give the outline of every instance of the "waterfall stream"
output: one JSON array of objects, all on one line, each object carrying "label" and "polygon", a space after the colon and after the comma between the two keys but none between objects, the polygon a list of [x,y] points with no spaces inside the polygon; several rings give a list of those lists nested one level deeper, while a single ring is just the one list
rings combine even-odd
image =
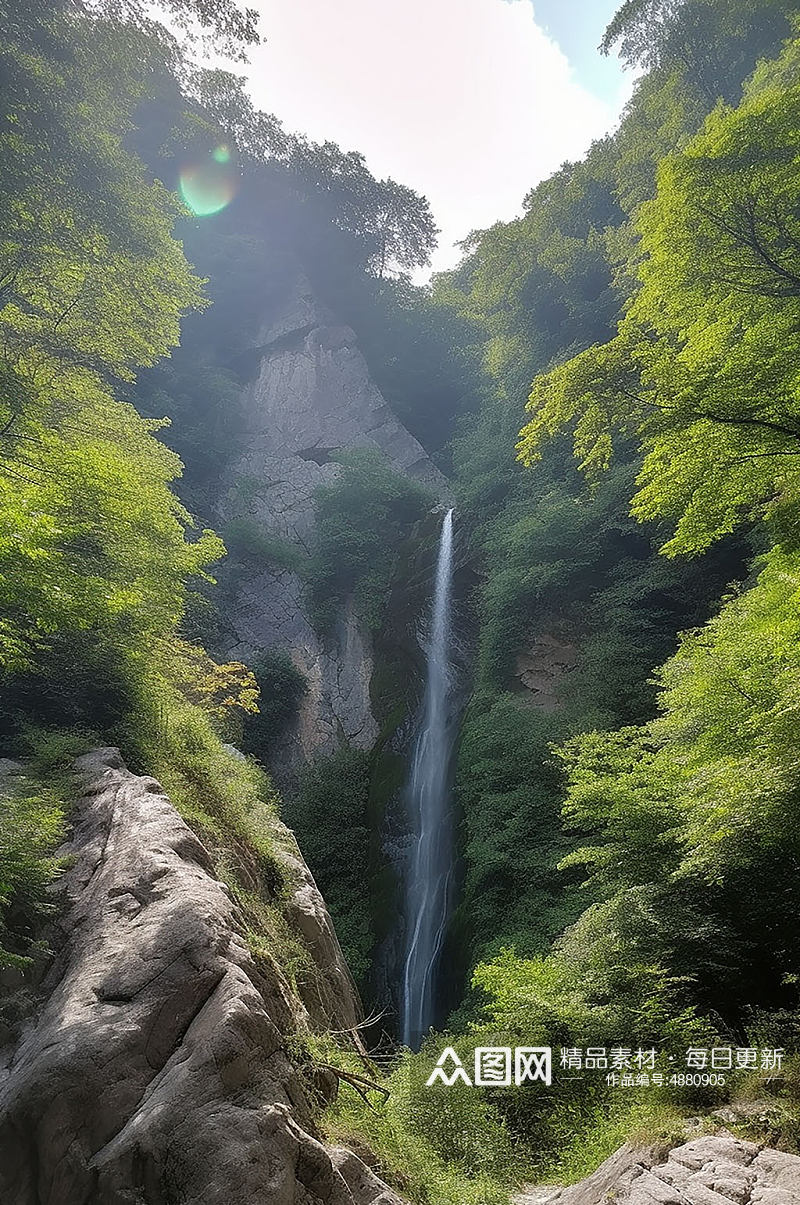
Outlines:
[{"label": "waterfall stream", "polygon": [[406,939],[402,985],[402,1042],[415,1049],[434,1021],[435,991],[438,966],[447,920],[449,885],[453,856],[449,793],[449,764],[453,741],[450,701],[452,684],[450,615],[453,550],[453,509],[444,516],[439,543],[422,721],[414,750],[408,793],[409,810],[415,841],[406,876]]}]

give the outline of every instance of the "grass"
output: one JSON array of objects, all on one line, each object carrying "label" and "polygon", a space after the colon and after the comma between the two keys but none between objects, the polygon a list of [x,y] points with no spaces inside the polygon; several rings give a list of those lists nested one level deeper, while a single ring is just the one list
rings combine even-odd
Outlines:
[{"label": "grass", "polygon": [[230,852],[245,889],[265,887],[274,894],[280,890],[284,869],[274,844],[274,834],[278,818],[278,797],[269,779],[255,764],[225,747],[208,716],[176,695],[163,710],[159,731],[143,741],[137,760],[160,780],[179,813],[207,840],[213,851],[221,845]]},{"label": "grass", "polygon": [[643,1092],[639,1095],[625,1095],[617,1101],[605,1101],[588,1111],[573,1111],[562,1105],[553,1121],[553,1131],[560,1130],[561,1138],[537,1164],[536,1180],[541,1183],[574,1184],[595,1171],[597,1167],[625,1143],[642,1148],[655,1148],[665,1153],[675,1145],[686,1140],[685,1116],[677,1107]]},{"label": "grass", "polygon": [[[519,1163],[513,1145],[499,1119],[477,1093],[448,1093],[445,1097],[424,1087],[423,1071],[428,1074],[427,1062],[423,1065],[416,1055],[405,1054],[390,1073],[377,1081],[390,1092],[387,1100],[373,1091],[370,1107],[345,1080],[341,1081],[337,1096],[322,1112],[320,1123],[327,1141],[351,1147],[379,1176],[415,1205],[507,1205]],[[320,1061],[360,1075],[372,1076],[358,1056],[335,1043],[331,1037],[312,1037],[305,1046],[309,1070]]]},{"label": "grass", "polygon": [[216,873],[230,889],[245,918],[248,944],[255,961],[279,970],[296,993],[300,981],[317,973],[309,951],[286,923],[283,908],[293,886],[281,846],[278,795],[264,771],[252,761],[225,747],[207,714],[176,695],[164,710],[159,734],[145,743],[140,752],[148,772],[157,776],[179,813],[200,837],[214,858]]}]

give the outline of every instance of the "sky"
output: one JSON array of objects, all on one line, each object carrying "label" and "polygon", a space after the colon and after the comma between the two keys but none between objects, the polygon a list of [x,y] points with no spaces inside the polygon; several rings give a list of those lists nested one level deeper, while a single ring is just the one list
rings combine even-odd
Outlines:
[{"label": "sky", "polygon": [[567,160],[582,157],[592,141],[614,127],[633,82],[615,59],[604,59],[595,48],[619,0],[380,0],[258,0],[264,44],[253,51],[246,74],[255,105],[276,114],[287,129],[362,152],[373,174],[407,184],[428,197],[441,235],[432,268],[439,270],[455,265],[460,254],[455,244],[470,232],[518,215],[526,192]]}]

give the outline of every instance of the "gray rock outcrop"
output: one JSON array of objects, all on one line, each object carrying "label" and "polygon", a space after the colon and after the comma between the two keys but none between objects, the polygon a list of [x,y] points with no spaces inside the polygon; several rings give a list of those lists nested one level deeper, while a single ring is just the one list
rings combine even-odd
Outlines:
[{"label": "gray rock outcrop", "polygon": [[[86,790],[76,809],[67,869],[57,887],[64,905],[54,961],[43,986],[44,1003],[16,1046],[0,1059],[0,1200],[6,1205],[280,1205],[403,1205],[399,1198],[350,1152],[327,1148],[316,1130],[306,1090],[288,1051],[288,1037],[304,1026],[306,1015],[278,961],[256,967],[245,942],[242,919],[227,889],[215,876],[210,856],[153,779],[129,774],[116,750],[101,750],[80,760]],[[328,969],[339,947],[307,871],[299,880],[296,907],[305,919],[305,939],[322,944],[317,957]],[[342,980],[337,986],[341,1015],[348,1016],[357,1006]]]},{"label": "gray rock outcrop", "polygon": [[337,321],[332,312],[316,298],[308,282],[299,271],[284,303],[259,336],[260,368],[244,399],[248,430],[248,450],[239,467],[247,477],[252,473],[259,483],[260,512],[275,533],[301,541],[313,525],[313,491],[318,484],[335,476],[337,469],[330,459],[332,452],[369,446],[382,452],[394,469],[422,482],[437,496],[449,497],[449,485],[417,440],[400,424],[372,379],[352,328]]},{"label": "gray rock outcrop", "polygon": [[671,1150],[667,1156],[625,1145],[602,1164],[593,1174],[577,1184],[565,1189],[533,1189],[516,1197],[516,1205],[703,1205],[798,1205],[800,1201],[800,1156],[764,1147],[725,1132],[696,1138]]},{"label": "gray rock outcrop", "polygon": [[516,663],[516,676],[528,694],[527,699],[533,706],[548,712],[557,711],[561,705],[559,691],[566,677],[579,663],[579,651],[575,644],[551,632],[544,632],[529,642],[525,648],[518,653]]},{"label": "gray rock outcrop", "polygon": [[[231,473],[231,485],[220,505],[223,520],[238,519],[305,555],[313,545],[315,489],[336,478],[340,468],[333,458],[337,452],[359,448],[377,448],[395,470],[427,485],[436,499],[450,498],[449,485],[418,442],[397,419],[373,381],[352,329],[340,322],[319,300],[298,268],[283,300],[274,304],[256,339],[259,368],[244,397],[248,448]],[[286,744],[281,760],[291,767],[336,750],[343,740],[355,748],[369,749],[379,734],[369,695],[373,664],[369,637],[350,608],[345,608],[330,635],[322,639],[309,621],[304,604],[302,578],[292,567],[265,563],[239,582],[229,620],[233,633],[230,654],[252,665],[266,649],[285,650],[309,683],[296,728]]]}]

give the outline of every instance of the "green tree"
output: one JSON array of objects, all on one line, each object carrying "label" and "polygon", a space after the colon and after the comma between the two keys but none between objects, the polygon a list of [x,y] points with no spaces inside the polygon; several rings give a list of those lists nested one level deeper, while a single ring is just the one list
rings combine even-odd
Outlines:
[{"label": "green tree", "polygon": [[754,513],[776,514],[791,539],[797,487],[793,467],[799,432],[794,370],[798,322],[797,136],[800,96],[797,81],[798,46],[791,44],[778,64],[760,68],[739,107],[718,106],[685,150],[666,159],[660,167],[657,197],[643,206],[638,222],[642,241],[641,284],[613,342],[590,349],[535,381],[529,406],[533,414],[520,439],[520,455],[528,465],[538,458],[546,440],[565,425],[574,428],[576,453],[589,473],[608,465],[615,431],[638,438],[645,456],[632,509],[639,518],[670,517],[677,526],[667,552],[699,551]]},{"label": "green tree", "polygon": [[296,797],[289,804],[289,820],[303,835],[304,854],[335,920],[337,932],[352,973],[360,981],[365,981],[370,969],[375,937],[372,897],[375,876],[369,869],[376,864],[375,835],[371,828],[369,808],[370,761],[367,753],[343,748],[331,757],[318,763],[305,773]]},{"label": "green tree", "polygon": [[64,22],[55,19],[36,44],[37,27],[4,44],[15,86],[5,94],[0,149],[5,164],[0,242],[0,348],[3,366],[0,384],[0,553],[3,619],[0,658],[6,691],[14,689],[15,674],[40,674],[47,654],[76,634],[94,648],[117,648],[120,658],[133,663],[176,625],[182,611],[185,580],[222,553],[218,538],[198,531],[169,488],[181,464],[154,436],[161,424],[144,420],[118,395],[140,366],[152,363],[178,341],[180,314],[201,301],[200,287],[171,232],[179,211],[176,201],[122,145],[133,112],[161,55],[157,43],[133,30],[122,33],[108,23]]},{"label": "green tree", "polygon": [[766,0],[754,5],[744,0],[625,0],[606,29],[600,48],[606,55],[616,46],[622,58],[632,65],[642,65],[652,70],[677,67],[686,86],[701,93],[712,106],[719,97],[735,101],[740,80],[749,70],[748,64],[773,51],[790,32],[793,6],[784,0]]}]

